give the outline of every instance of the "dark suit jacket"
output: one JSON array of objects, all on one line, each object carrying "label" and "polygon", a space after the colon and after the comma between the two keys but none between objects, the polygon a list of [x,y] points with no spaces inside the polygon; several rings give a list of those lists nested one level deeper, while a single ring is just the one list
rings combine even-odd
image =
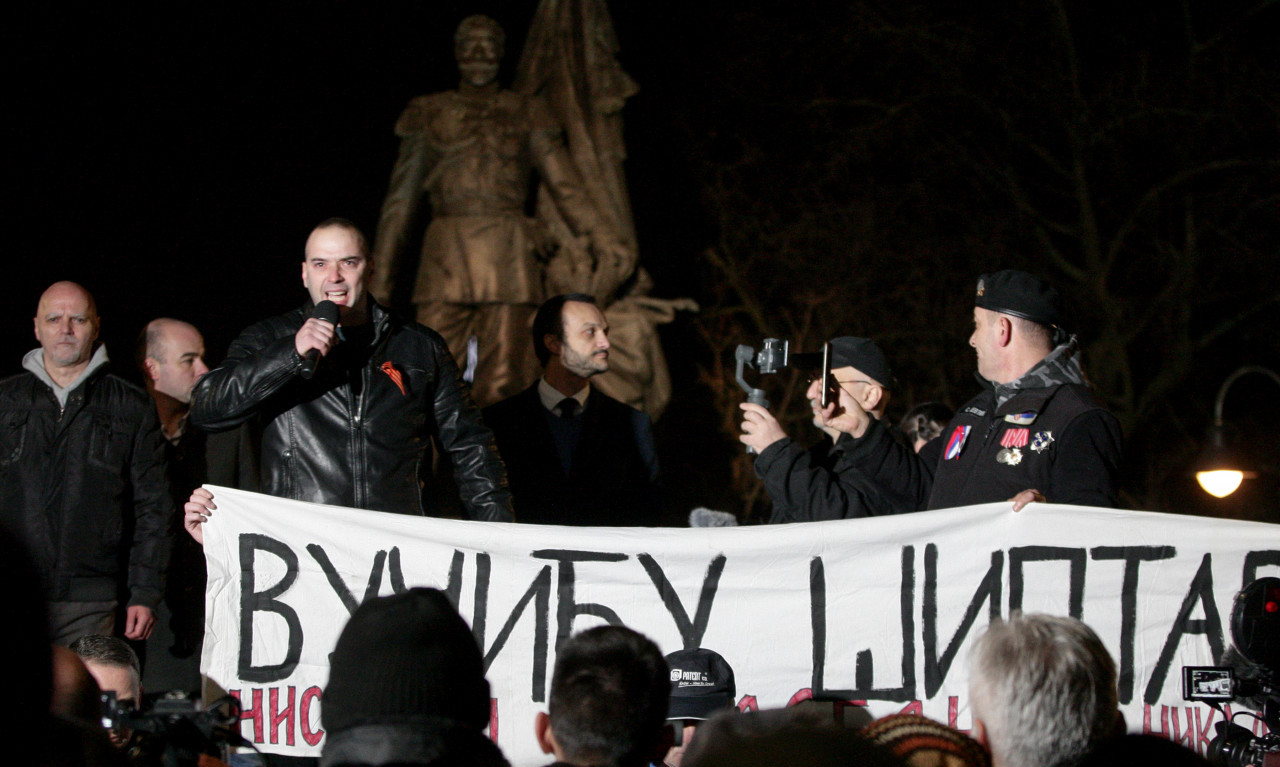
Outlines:
[{"label": "dark suit jacket", "polygon": [[483,410],[483,421],[492,431],[506,466],[517,522],[587,526],[655,526],[660,519],[657,485],[658,468],[654,452],[650,419],[646,415],[591,388],[585,409],[578,414],[580,434],[568,474],[563,468],[551,426],[551,418],[560,418],[543,407],[536,384],[522,392]]}]

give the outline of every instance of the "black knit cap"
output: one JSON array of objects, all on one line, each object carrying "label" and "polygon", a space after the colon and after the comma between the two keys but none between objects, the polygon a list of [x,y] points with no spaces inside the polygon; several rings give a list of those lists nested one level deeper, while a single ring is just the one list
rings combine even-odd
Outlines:
[{"label": "black knit cap", "polygon": [[709,649],[697,648],[677,651],[667,655],[666,659],[670,669],[670,690],[668,720],[696,719],[704,720],[717,711],[734,706],[736,694],[736,688],[733,670],[721,655]]},{"label": "black knit cap", "polygon": [[355,611],[343,630],[331,658],[330,676],[322,698],[322,724],[327,731],[338,731],[361,724],[402,721],[416,717],[442,717],[479,730],[488,725],[490,688],[484,677],[481,653],[469,627],[441,590],[415,587],[406,593],[367,600]]},{"label": "black knit cap", "polygon": [[830,368],[834,369],[850,366],[865,374],[885,388],[895,388],[896,382],[884,352],[871,339],[856,337],[837,337],[830,340],[831,348]]},{"label": "black knit cap", "polygon": [[977,282],[975,305],[988,310],[1018,317],[1043,325],[1058,328],[1062,323],[1061,301],[1058,292],[1046,282],[1028,273],[1017,270],[1005,270],[994,273],[981,275]]}]

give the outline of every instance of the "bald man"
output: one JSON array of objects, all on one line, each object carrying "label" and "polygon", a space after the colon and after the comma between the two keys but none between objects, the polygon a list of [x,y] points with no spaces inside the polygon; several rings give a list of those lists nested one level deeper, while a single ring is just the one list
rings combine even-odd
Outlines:
[{"label": "bald man", "polygon": [[[415,515],[437,512],[429,488],[434,443],[446,454],[468,516],[475,520],[510,521],[512,517],[504,467],[443,339],[433,329],[403,320],[381,306],[366,290],[372,267],[365,237],[351,221],[334,217],[320,223],[306,240],[301,276],[310,301],[291,312],[254,324],[232,343],[225,361],[199,381],[192,396],[191,421],[195,427],[218,433],[247,423],[260,431],[260,479],[262,493],[308,502]],[[208,491],[200,487],[186,504],[188,532],[202,540],[201,524],[217,507]],[[337,311],[337,323],[314,316],[322,303]]]},{"label": "bald man", "polygon": [[204,359],[205,352],[204,339],[198,330],[191,324],[171,318],[158,318],[148,323],[144,329],[138,345],[139,366],[144,374],[147,389],[155,402],[164,437],[172,444],[177,445],[184,433],[193,390],[196,383],[209,369]]},{"label": "bald man", "polygon": [[[76,283],[60,282],[49,287],[40,298],[34,320],[35,336],[41,345],[23,357],[24,372],[0,381],[0,517],[23,535],[43,573],[49,591],[51,630],[55,643],[66,646],[83,634],[120,634],[130,639],[145,639],[153,628],[155,607],[160,599],[170,546],[169,522],[175,511],[166,478],[163,442],[153,405],[143,390],[107,373],[107,350],[97,342],[101,322],[92,296]],[[124,603],[123,626],[117,626],[117,609]]]},{"label": "bald man", "polygon": [[[211,435],[186,425],[194,386],[210,370],[205,361],[205,346],[202,334],[195,326],[177,319],[161,317],[146,324],[137,341],[134,357],[153,401],[165,439],[169,479],[176,508],[182,505],[193,489],[206,483],[257,491],[256,455],[250,430],[245,428]],[[158,605],[156,629],[145,646],[145,686],[151,690],[199,692],[200,686],[199,664],[204,624],[204,596],[206,577],[203,549],[188,536],[180,535],[181,519],[175,516],[169,525],[175,536],[163,601]]]}]

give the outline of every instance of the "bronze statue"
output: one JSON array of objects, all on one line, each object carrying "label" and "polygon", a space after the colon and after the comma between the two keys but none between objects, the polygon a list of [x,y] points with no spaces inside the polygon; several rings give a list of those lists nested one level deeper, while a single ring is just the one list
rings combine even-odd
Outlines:
[{"label": "bronze statue", "polygon": [[[457,90],[412,98],[395,127],[402,142],[375,239],[373,293],[389,300],[404,251],[412,240],[424,208],[423,195],[429,200],[430,222],[422,239],[422,255],[413,296],[419,321],[440,332],[463,367],[474,373],[472,397],[483,406],[520,391],[539,375],[528,332],[532,315],[545,296],[543,260],[549,257],[550,235],[538,220],[525,216],[531,173],[536,169],[549,196],[541,205],[552,205],[574,237],[580,252],[589,254],[592,263],[635,264],[634,246],[620,234],[611,214],[601,211],[587,194],[561,138],[561,129],[540,99],[498,87],[497,76],[505,40],[500,25],[480,15],[464,18],[453,39],[461,79]],[[475,338],[474,359],[468,352],[468,341]]]}]

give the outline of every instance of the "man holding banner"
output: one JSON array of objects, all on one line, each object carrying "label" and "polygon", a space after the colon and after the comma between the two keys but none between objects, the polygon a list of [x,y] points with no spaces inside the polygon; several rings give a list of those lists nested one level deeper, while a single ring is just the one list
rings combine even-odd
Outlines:
[{"label": "man holding banner", "polygon": [[918,508],[939,509],[1012,499],[1015,512],[1033,501],[1102,507],[1115,507],[1122,437],[1118,420],[1104,408],[1083,378],[1076,336],[1063,332],[1059,294],[1047,283],[1025,272],[1007,270],[979,277],[970,345],[976,350],[979,375],[987,389],[961,408],[942,437],[925,446],[918,455],[892,438],[885,426],[862,410],[850,413],[850,443],[846,450],[854,464],[888,488],[912,498]]}]

